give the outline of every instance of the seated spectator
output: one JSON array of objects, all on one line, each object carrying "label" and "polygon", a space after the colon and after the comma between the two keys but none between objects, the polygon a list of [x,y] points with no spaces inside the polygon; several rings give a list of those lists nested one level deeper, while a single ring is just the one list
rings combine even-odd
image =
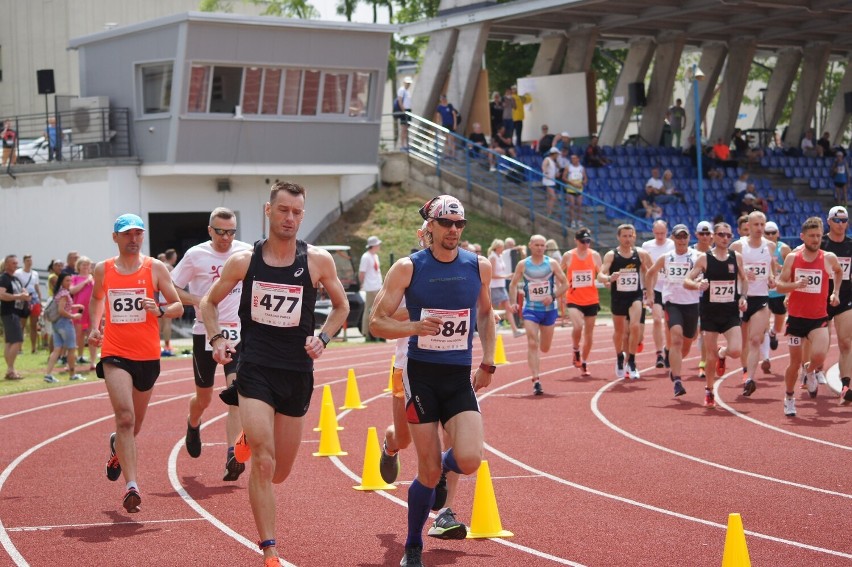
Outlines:
[{"label": "seated spectator", "polygon": [[[511,138],[506,136],[506,131],[505,126],[501,126],[491,140],[491,151],[500,155],[508,155],[513,158],[517,157]],[[496,163],[494,154],[490,153],[489,154],[490,171],[496,171]]]},{"label": "seated spectator", "polygon": [[662,178],[662,188],[657,193],[656,202],[660,204],[666,204],[678,202],[685,202],[683,194],[678,190],[673,178],[673,174],[672,171],[668,169],[664,171]]},{"label": "seated spectator", "polygon": [[538,153],[542,156],[547,156],[550,150],[553,145],[555,136],[549,133],[549,129],[548,125],[544,124],[541,127],[542,137],[538,140],[537,145],[537,149]]},{"label": "seated spectator", "polygon": [[740,160],[746,160],[748,164],[757,163],[765,154],[761,148],[751,148],[749,146],[744,133],[740,128],[735,128],[732,138],[734,146],[734,157]]},{"label": "seated spectator", "polygon": [[568,132],[564,131],[557,135],[556,135],[553,141],[553,146],[561,150],[566,149],[570,150],[571,138]]},{"label": "seated spectator", "polygon": [[749,176],[750,176],[748,172],[743,172],[739,177],[733,184],[734,192],[734,196],[736,196],[737,200],[746,192],[749,184],[748,182]]},{"label": "seated spectator", "polygon": [[652,189],[654,194],[658,195],[662,194],[663,190],[663,182],[660,176],[659,168],[654,167],[651,171],[651,177],[646,182],[646,188],[650,186]]},{"label": "seated spectator", "polygon": [[644,192],[639,195],[633,209],[633,214],[640,217],[650,219],[658,219],[662,217],[663,213],[663,209],[655,202],[656,196],[653,189],[650,185],[646,185]]},{"label": "seated spectator", "polygon": [[754,211],[765,212],[761,209],[761,205],[758,200],[757,196],[751,193],[746,193],[738,204],[737,211],[738,216],[747,215]]},{"label": "seated spectator", "polygon": [[830,156],[834,153],[831,144],[830,132],[825,131],[817,142],[817,146],[822,149],[822,156]]},{"label": "seated spectator", "polygon": [[598,136],[592,136],[585,152],[585,166],[595,168],[609,166],[610,160],[603,156],[601,149],[598,145]]},{"label": "seated spectator", "polygon": [[467,136],[472,143],[469,147],[469,155],[472,157],[478,157],[480,153],[480,148],[487,148],[488,144],[487,140],[482,130],[481,123],[475,122],[472,126],[472,132]]},{"label": "seated spectator", "polygon": [[808,129],[800,144],[800,149],[804,157],[822,157],[822,147],[816,144],[814,138],[814,132],[812,129]]},{"label": "seated spectator", "polygon": [[722,167],[738,165],[736,161],[732,160],[730,148],[729,144],[725,143],[723,138],[719,137],[711,149],[711,155],[716,161],[718,166]]}]

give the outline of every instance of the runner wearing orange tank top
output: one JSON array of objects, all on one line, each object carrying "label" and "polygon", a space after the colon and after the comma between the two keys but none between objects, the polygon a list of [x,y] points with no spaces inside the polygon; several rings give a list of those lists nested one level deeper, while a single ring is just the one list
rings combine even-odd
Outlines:
[{"label": "runner wearing orange tank top", "polygon": [[[565,253],[562,259],[562,267],[566,274],[569,288],[566,294],[566,305],[572,326],[573,363],[575,367],[580,368],[583,376],[588,376],[587,360],[591,350],[596,316],[599,311],[599,294],[596,285],[597,275],[601,268],[602,260],[598,252],[591,249],[591,232],[586,228],[582,228],[575,233],[576,248]],[[580,345],[582,340],[582,354]]]},{"label": "runner wearing orange tank top", "polygon": [[[802,364],[804,339],[808,339],[811,346],[806,385],[811,398],[816,397],[818,385],[816,373],[821,371],[829,348],[827,305],[837,306],[839,302],[839,291],[843,273],[842,267],[834,254],[820,249],[824,225],[819,217],[811,217],[804,222],[800,236],[804,245],[798,252],[787,254],[776,288],[778,293],[790,293],[786,331],[789,348],[789,364],[785,373],[786,395],[784,401],[784,414],[789,417],[796,417],[794,386]],[[834,291],[828,296],[828,277],[833,277]]]},{"label": "runner wearing orange tank top", "polygon": [[[114,482],[123,473],[127,485],[122,505],[130,513],[138,512],[141,501],[137,480],[137,457],[135,436],[139,433],[159,370],[160,355],[158,317],[176,318],[183,314],[183,308],[164,263],[140,254],[146,227],[141,218],[131,213],[116,218],[112,239],[118,245],[119,255],[98,264],[94,272],[94,286],[90,302],[90,325],[89,344],[102,347],[101,359],[97,366],[97,375],[104,379],[114,412],[116,431],[110,435],[110,457],[106,467],[107,478]],[[168,304],[159,306],[154,294],[160,291]],[[100,324],[105,313],[106,319],[102,333]]]}]

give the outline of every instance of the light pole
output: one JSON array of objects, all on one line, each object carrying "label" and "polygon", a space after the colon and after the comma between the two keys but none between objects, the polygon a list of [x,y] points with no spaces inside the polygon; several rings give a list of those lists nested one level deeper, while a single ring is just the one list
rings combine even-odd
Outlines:
[{"label": "light pole", "polygon": [[702,159],[703,149],[701,139],[701,118],[700,107],[699,80],[703,80],[705,74],[698,69],[697,64],[693,64],[692,68],[692,72],[694,103],[694,126],[696,145],[697,185],[698,189],[699,215],[700,220],[706,220],[705,215],[705,206],[703,182]]}]

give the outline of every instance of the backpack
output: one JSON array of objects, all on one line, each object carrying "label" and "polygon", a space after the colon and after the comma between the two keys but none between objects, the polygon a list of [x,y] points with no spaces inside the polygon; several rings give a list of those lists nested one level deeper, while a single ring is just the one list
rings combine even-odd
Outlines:
[{"label": "backpack", "polygon": [[55,323],[59,319],[61,315],[59,311],[59,307],[58,302],[55,301],[55,298],[51,298],[44,310],[44,315],[47,320],[51,323]]}]

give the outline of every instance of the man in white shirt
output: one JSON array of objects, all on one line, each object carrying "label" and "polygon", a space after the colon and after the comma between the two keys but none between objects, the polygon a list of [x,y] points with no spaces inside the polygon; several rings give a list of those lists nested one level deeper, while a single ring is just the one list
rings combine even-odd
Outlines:
[{"label": "man in white shirt", "polygon": [[403,151],[408,151],[408,131],[409,117],[403,113],[412,109],[412,103],[411,86],[413,81],[410,76],[403,79],[403,86],[398,89],[396,103],[394,109],[399,121],[399,149]]},{"label": "man in white shirt", "polygon": [[38,346],[38,320],[41,312],[42,296],[40,289],[40,277],[37,271],[32,268],[33,262],[31,255],[24,255],[23,260],[24,266],[16,270],[14,274],[20,281],[24,288],[30,295],[30,314],[26,319],[22,319],[22,330],[26,331],[27,323],[29,326],[29,331],[31,342],[31,352],[35,353]]},{"label": "man in white shirt", "polygon": [[359,282],[362,291],[366,293],[364,309],[361,329],[366,341],[370,342],[376,339],[369,333],[369,318],[375,298],[382,286],[382,278],[378,253],[380,249],[381,241],[377,236],[369,236],[366,246],[367,250],[361,257],[359,269]]},{"label": "man in white shirt", "polygon": [[[189,455],[195,459],[201,454],[200,426],[202,414],[210,404],[214,387],[217,363],[213,358],[199,307],[201,299],[220,276],[222,267],[230,256],[237,252],[252,249],[251,245],[235,239],[237,223],[235,213],[223,206],[213,210],[210,216],[208,231],[210,240],[190,248],[170,274],[182,304],[195,306],[196,318],[193,328],[193,366],[196,389],[195,394],[190,400],[185,444]],[[219,305],[219,328],[233,354],[233,360],[224,366],[226,385],[230,387],[236,376],[240,338],[240,322],[238,311],[242,286],[240,282]],[[241,430],[238,405],[229,405],[226,423],[227,451],[224,481],[236,481],[246,467],[234,458],[234,444]]]},{"label": "man in white shirt", "polygon": [[[656,361],[655,366],[658,368],[669,367],[668,358],[669,330],[664,327],[664,306],[662,294],[666,274],[661,274],[656,280],[653,292],[654,300],[652,308],[653,326],[653,335],[656,351]],[[659,258],[675,249],[675,244],[668,236],[668,226],[664,220],[656,220],[651,228],[655,238],[642,243],[642,248],[650,254],[652,262],[656,262]],[[653,176],[648,182],[649,187],[655,179],[659,180],[662,187],[662,182],[659,178],[659,170],[655,168],[651,171]]]}]

